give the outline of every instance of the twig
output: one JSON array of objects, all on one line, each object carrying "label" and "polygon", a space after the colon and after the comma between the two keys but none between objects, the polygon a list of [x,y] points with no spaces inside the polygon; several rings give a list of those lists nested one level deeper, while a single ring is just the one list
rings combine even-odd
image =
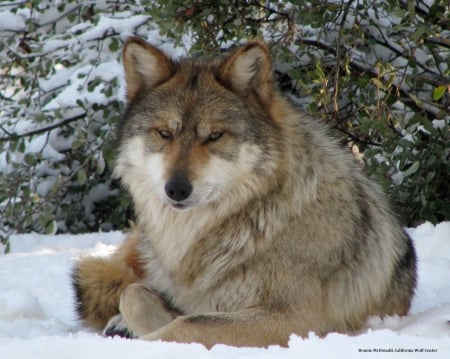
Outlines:
[{"label": "twig", "polygon": [[[57,123],[37,129],[26,132],[19,134],[9,134],[8,136],[0,138],[0,143],[6,142],[17,139],[24,138],[43,133],[47,132],[59,127],[63,126],[81,119],[85,117],[87,113],[82,113],[82,114],[72,117],[63,120]],[[2,128],[3,131],[7,133],[7,131],[6,131]]]},{"label": "twig", "polygon": [[[425,113],[429,120],[434,120],[437,114],[429,108],[421,107],[413,100],[408,91],[399,86],[392,84],[389,89],[394,93],[400,94],[402,102],[416,112],[421,112]],[[337,57],[337,50],[330,45],[320,41],[313,39],[301,39],[301,37],[298,41],[304,44],[318,48],[327,52]],[[377,73],[371,68],[362,64],[362,63],[350,58],[349,60],[349,64],[353,70],[363,73],[367,73],[372,77],[377,77]]]}]

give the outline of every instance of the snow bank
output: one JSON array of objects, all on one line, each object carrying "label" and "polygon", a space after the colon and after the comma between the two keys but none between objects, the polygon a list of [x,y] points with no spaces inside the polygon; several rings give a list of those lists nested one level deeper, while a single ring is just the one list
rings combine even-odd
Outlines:
[{"label": "snow bank", "polygon": [[209,350],[198,344],[178,344],[102,337],[77,323],[73,307],[73,294],[70,284],[70,269],[76,259],[83,255],[92,254],[101,256],[110,254],[123,238],[123,234],[118,232],[97,234],[45,236],[32,234],[14,236],[11,241],[11,254],[0,256],[0,358],[130,358],[217,358],[221,359],[250,358],[349,358],[357,357],[424,358],[450,358],[450,222],[444,222],[435,226],[426,223],[414,229],[407,229],[415,242],[419,257],[418,284],[410,315],[406,317],[372,318],[368,322],[367,329],[354,336],[333,333],[322,339],[312,333],[305,339],[292,335],[288,349],[275,346],[267,348],[235,348],[223,345],[218,345]]}]

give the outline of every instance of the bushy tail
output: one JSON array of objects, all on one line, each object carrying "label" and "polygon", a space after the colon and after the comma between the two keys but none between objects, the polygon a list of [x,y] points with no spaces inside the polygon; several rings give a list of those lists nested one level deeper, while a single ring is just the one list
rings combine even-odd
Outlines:
[{"label": "bushy tail", "polygon": [[76,310],[80,319],[88,325],[101,330],[104,328],[111,317],[119,313],[119,303],[121,294],[129,284],[139,281],[143,273],[141,264],[138,259],[137,244],[138,239],[135,235],[130,235],[114,255],[109,258],[105,258],[89,257],[81,259],[74,268],[72,274],[72,282],[74,289],[76,298]]}]

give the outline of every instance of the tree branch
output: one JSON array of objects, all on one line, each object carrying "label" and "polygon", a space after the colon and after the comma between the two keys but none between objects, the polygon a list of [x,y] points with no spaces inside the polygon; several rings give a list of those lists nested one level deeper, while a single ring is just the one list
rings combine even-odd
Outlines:
[{"label": "tree branch", "polygon": [[83,118],[86,116],[86,113],[82,113],[82,114],[72,117],[63,120],[57,123],[37,129],[29,131],[24,133],[18,134],[12,134],[8,133],[5,129],[1,129],[9,135],[5,137],[0,137],[0,143],[7,142],[12,140],[16,140],[22,138],[31,137],[31,136],[47,132],[59,127],[64,126],[70,123],[74,122]]},{"label": "tree branch", "polygon": [[[418,1],[416,5],[415,6],[415,11],[419,16],[423,18],[425,23],[437,24],[441,26],[446,30],[450,30],[450,20],[445,18],[441,18],[436,16],[434,16],[429,13],[430,7],[427,5],[422,1]],[[404,0],[400,1],[399,0],[399,4],[402,9],[408,9],[408,2]],[[420,6],[422,5],[423,7]]]},{"label": "tree branch", "polygon": [[[422,107],[417,104],[408,92],[408,91],[399,86],[392,84],[389,89],[395,94],[396,93],[400,94],[402,102],[413,110],[419,113],[425,113],[430,121],[434,120],[437,114],[428,108]],[[304,44],[315,47],[335,56],[337,55],[337,50],[330,45],[320,41],[312,39],[301,39],[301,37],[298,41]],[[354,70],[361,73],[366,73],[373,77],[377,77],[377,73],[371,68],[355,60],[350,56],[349,63],[350,67]],[[351,51],[348,49],[344,46],[346,51]]]}]

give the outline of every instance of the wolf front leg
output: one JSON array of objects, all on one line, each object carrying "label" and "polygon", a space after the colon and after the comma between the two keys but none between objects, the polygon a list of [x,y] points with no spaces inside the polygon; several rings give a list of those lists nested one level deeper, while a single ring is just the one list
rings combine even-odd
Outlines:
[{"label": "wolf front leg", "polygon": [[209,348],[217,344],[223,344],[241,347],[245,346],[266,347],[270,345],[276,345],[287,346],[290,335],[294,333],[301,335],[307,335],[306,329],[308,326],[292,319],[297,316],[293,316],[286,312],[264,309],[248,309],[242,311],[226,313],[212,313],[196,315],[183,316],[179,317],[167,325],[153,332],[141,337],[141,339],[153,341],[155,340],[172,341],[184,343],[200,343]]},{"label": "wolf front leg", "polygon": [[112,336],[117,335],[126,337],[141,336],[158,329],[171,322],[179,313],[171,308],[165,300],[159,294],[139,283],[131,283],[124,291],[121,295],[119,309],[121,314],[111,319],[104,331],[105,335]]}]

